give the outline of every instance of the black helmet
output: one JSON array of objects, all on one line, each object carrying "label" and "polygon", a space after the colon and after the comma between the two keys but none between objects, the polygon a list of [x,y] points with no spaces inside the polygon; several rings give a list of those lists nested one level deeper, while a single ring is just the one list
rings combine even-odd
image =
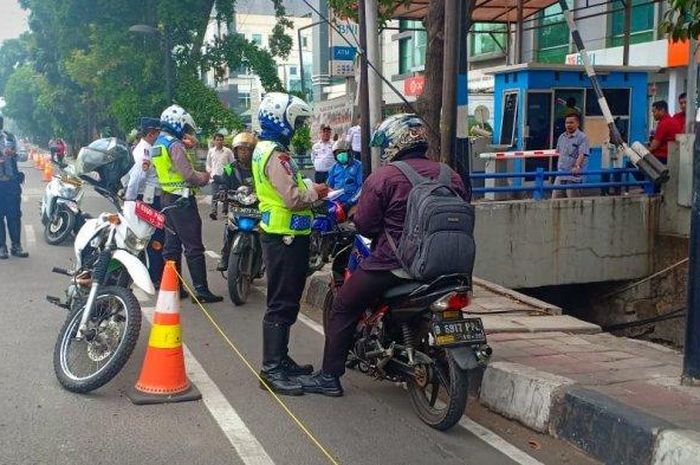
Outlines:
[{"label": "black helmet", "polygon": [[121,179],[130,169],[134,162],[133,158],[126,143],[116,138],[107,138],[97,139],[87,146],[82,148],[76,157],[75,170],[75,175],[86,175],[92,172],[97,172],[100,178],[100,186],[116,194],[121,185]]}]

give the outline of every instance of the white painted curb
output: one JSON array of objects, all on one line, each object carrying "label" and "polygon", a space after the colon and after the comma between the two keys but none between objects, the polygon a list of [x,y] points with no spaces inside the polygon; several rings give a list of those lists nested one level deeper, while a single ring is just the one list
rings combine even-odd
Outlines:
[{"label": "white painted curb", "polygon": [[700,461],[700,433],[694,431],[680,430],[665,430],[659,434],[656,444],[652,461],[652,465],[697,465]]}]

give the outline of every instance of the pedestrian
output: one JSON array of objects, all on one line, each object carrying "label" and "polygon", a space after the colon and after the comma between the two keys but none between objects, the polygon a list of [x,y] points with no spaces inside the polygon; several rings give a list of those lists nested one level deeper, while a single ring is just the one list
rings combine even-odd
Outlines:
[{"label": "pedestrian", "polygon": [[649,146],[649,151],[664,164],[667,164],[668,154],[668,142],[675,142],[677,134],[683,132],[677,120],[671,117],[668,113],[668,103],[662,100],[652,103],[652,111],[653,117],[657,124],[655,132]]},{"label": "pedestrian", "polygon": [[[225,192],[237,190],[240,186],[247,186],[254,192],[254,183],[252,171],[252,154],[257,142],[255,135],[249,132],[242,132],[234,137],[232,145],[235,161],[224,167],[223,174],[218,181],[224,186]],[[217,264],[217,271],[226,271],[228,267],[228,260],[230,253],[232,244],[233,234],[228,225],[224,224],[224,241],[219,260]]]},{"label": "pedestrian", "polygon": [[151,157],[162,191],[162,206],[166,207],[178,204],[176,208],[168,210],[166,215],[168,224],[173,231],[166,231],[163,253],[164,260],[174,260],[179,273],[181,269],[181,259],[183,247],[195,293],[192,297],[193,302],[197,300],[204,302],[221,302],[223,298],[212,293],[209,289],[207,280],[206,261],[204,254],[205,249],[202,240],[202,222],[198,210],[196,198],[197,188],[207,185],[211,175],[207,172],[198,172],[193,168],[193,164],[188,157],[187,150],[195,147],[196,141],[194,134],[196,127],[192,116],[179,105],[172,105],[163,111],[160,118],[161,124],[161,132],[151,150]]},{"label": "pedestrian", "polygon": [[65,157],[66,151],[66,145],[62,138],[58,138],[56,141],[56,160],[59,165],[60,166],[64,166],[64,162],[63,161]]},{"label": "pedestrian", "polygon": [[328,187],[324,184],[312,184],[308,188],[297,164],[289,154],[288,146],[294,134],[312,114],[310,106],[298,97],[283,93],[268,93],[262,100],[258,115],[262,131],[254,152],[252,165],[256,191],[262,216],[260,226],[262,230],[261,241],[267,276],[267,307],[263,322],[263,355],[260,375],[269,388],[278,393],[288,395],[299,395],[303,393],[301,385],[290,377],[312,373],[312,365],[299,365],[287,354],[291,326],[296,322],[308,269],[312,213],[310,208],[312,203],[327,195]]},{"label": "pedestrian", "polygon": [[358,115],[355,125],[349,128],[345,138],[346,142],[350,143],[350,149],[352,150],[352,154],[355,159],[360,160],[361,158],[361,123],[362,117]]},{"label": "pedestrian", "polygon": [[326,182],[330,170],[335,163],[332,147],[331,134],[332,132],[330,126],[323,124],[320,129],[320,140],[313,145],[311,153],[311,157],[314,168],[314,179],[316,183],[322,183]]},{"label": "pedestrian", "polygon": [[336,199],[346,206],[350,206],[352,199],[360,189],[363,181],[362,172],[362,165],[360,161],[356,160],[349,149],[349,144],[344,140],[338,140],[333,147],[333,153],[336,162],[330,170],[327,185],[333,189],[343,189],[344,193]]},{"label": "pedestrian", "polygon": [[21,242],[21,185],[24,180],[24,174],[19,171],[17,163],[17,143],[14,135],[4,130],[4,118],[0,113],[0,171],[0,259],[9,259],[6,238],[6,225],[11,240],[10,255],[20,258],[26,258],[30,255],[22,249]]},{"label": "pedestrian", "polygon": [[[138,124],[140,139],[132,151],[134,163],[128,175],[128,181],[125,191],[125,200],[130,201],[139,200],[151,205],[156,210],[162,210],[161,190],[155,168],[151,162],[151,149],[160,133],[160,122],[159,118],[141,117]],[[149,275],[157,290],[160,286],[164,265],[162,250],[165,238],[165,232],[161,229],[156,229],[153,234],[146,250],[149,261]]]},{"label": "pedestrian", "polygon": [[557,176],[554,183],[555,186],[571,186],[566,189],[555,189],[552,193],[552,198],[575,197],[580,197],[582,194],[580,187],[582,180],[581,172],[586,170],[590,153],[589,142],[587,136],[579,129],[580,119],[577,113],[573,113],[565,118],[565,131],[560,135],[557,143],[558,161],[557,170],[572,173]]},{"label": "pedestrian", "polygon": [[48,143],[49,150],[52,161],[58,162],[57,161],[57,139],[55,138],[51,138]]},{"label": "pedestrian", "polygon": [[[225,134],[220,130],[214,135],[214,144],[209,150],[206,160],[206,169],[210,174],[212,181],[212,199],[210,217],[213,220],[217,220],[217,214],[219,199],[219,191],[226,187],[217,181],[217,177],[220,181],[225,166],[226,166],[236,161],[233,153],[230,148],[223,146]],[[222,207],[222,213],[227,216],[228,210],[228,206],[227,202],[223,202]]]},{"label": "pedestrian", "polygon": [[297,378],[305,392],[336,396],[344,395],[339,378],[344,374],[347,357],[359,317],[369,305],[391,288],[405,282],[408,277],[394,251],[391,244],[400,242],[406,219],[408,198],[413,186],[402,170],[390,162],[402,161],[420,176],[434,179],[449,174],[450,184],[458,195],[465,200],[469,197],[459,175],[444,165],[428,159],[426,153],[428,147],[427,128],[423,120],[414,114],[398,114],[390,117],[380,124],[372,138],[372,145],[382,148],[381,166],[366,179],[353,219],[358,233],[373,240],[373,246],[370,255],[361,262],[360,266],[341,287],[333,300],[332,308],[325,329],[325,343],[321,370],[309,376],[301,376]]},{"label": "pedestrian", "polygon": [[678,125],[681,130],[681,134],[685,132],[686,115],[687,101],[687,95],[685,92],[678,95],[678,102],[680,111],[676,113],[673,117],[676,121]]}]

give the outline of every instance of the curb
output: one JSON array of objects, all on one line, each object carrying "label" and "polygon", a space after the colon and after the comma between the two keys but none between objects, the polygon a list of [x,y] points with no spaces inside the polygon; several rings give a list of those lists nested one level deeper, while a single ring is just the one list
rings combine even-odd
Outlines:
[{"label": "curb", "polygon": [[532,429],[569,442],[594,458],[607,464],[672,465],[697,465],[700,454],[700,432],[680,430],[670,422],[619,402],[599,392],[584,388],[568,379],[514,363],[494,362],[486,368],[480,390],[480,402],[491,410],[515,420]]}]

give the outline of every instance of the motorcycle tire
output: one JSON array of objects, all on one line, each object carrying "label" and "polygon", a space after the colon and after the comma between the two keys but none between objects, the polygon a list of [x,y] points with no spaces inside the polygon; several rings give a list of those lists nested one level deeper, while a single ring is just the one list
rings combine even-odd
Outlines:
[{"label": "motorcycle tire", "polygon": [[[99,290],[93,308],[93,321],[98,320],[98,326],[102,332],[98,332],[90,341],[86,336],[80,341],[75,340],[84,308],[83,304],[73,310],[66,319],[55,345],[53,359],[54,370],[59,382],[66,390],[76,393],[88,393],[106,384],[118,374],[130,357],[138,341],[142,316],[140,304],[130,289],[112,286],[107,286]],[[95,363],[107,359],[106,363],[93,372],[86,374],[77,374],[68,355],[73,343],[84,345],[84,349],[78,348],[78,356],[84,350],[84,355],[90,370],[95,370]],[[122,323],[116,338],[117,342],[103,358],[104,353],[98,352],[108,345],[104,342],[114,331],[115,325]],[[114,299],[118,303],[123,314],[114,312],[111,306],[107,307],[108,311],[100,313],[103,305],[110,304]],[[99,341],[97,336],[102,336]]]},{"label": "motorcycle tire", "polygon": [[50,245],[58,245],[66,241],[71,235],[74,229],[76,220],[75,215],[70,211],[64,208],[58,208],[54,213],[51,219],[45,224],[44,231],[44,240]]},{"label": "motorcycle tire", "polygon": [[324,263],[324,248],[323,237],[320,231],[316,230],[313,230],[310,236],[309,266],[307,273],[307,278],[323,267]]},{"label": "motorcycle tire", "polygon": [[[440,431],[445,431],[458,423],[464,413],[466,407],[468,392],[468,374],[466,370],[462,370],[449,352],[443,350],[436,366],[442,365],[443,371],[443,380],[450,386],[444,386],[449,390],[447,399],[438,395],[431,406],[430,400],[426,398],[423,388],[415,378],[408,380],[408,389],[414,408],[419,418],[428,425]],[[425,385],[429,384],[431,380],[426,378]],[[433,381],[438,376],[434,375],[430,377]],[[450,380],[444,380],[444,375],[448,376]],[[439,401],[441,408],[437,408]]]},{"label": "motorcycle tire", "polygon": [[229,295],[233,303],[237,306],[245,304],[250,292],[252,277],[249,272],[244,271],[251,268],[249,261],[252,259],[250,249],[246,249],[238,253],[231,253],[229,257],[227,275],[227,280]]}]

